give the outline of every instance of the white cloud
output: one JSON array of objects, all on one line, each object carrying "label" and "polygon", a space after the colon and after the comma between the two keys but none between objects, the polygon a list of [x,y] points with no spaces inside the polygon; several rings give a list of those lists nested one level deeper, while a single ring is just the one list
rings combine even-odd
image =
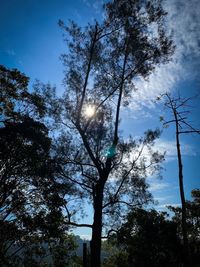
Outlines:
[{"label": "white cloud", "polygon": [[179,207],[182,205],[179,203],[166,203],[168,204],[159,205],[157,208],[165,209],[166,208],[169,206],[175,207]]},{"label": "white cloud", "polygon": [[[157,150],[161,153],[167,152],[166,153],[166,160],[172,160],[177,158],[177,154],[176,145],[175,141],[168,141],[163,139],[159,139],[155,141],[155,148],[153,149]],[[195,156],[196,154],[192,146],[188,144],[182,143],[181,146],[181,150],[182,156]]]},{"label": "white cloud", "polygon": [[165,201],[172,198],[172,196],[164,196],[162,197],[155,197],[155,200],[159,202],[167,202]]},{"label": "white cloud", "polygon": [[174,34],[175,42],[177,46],[176,53],[183,59],[188,56],[193,58],[200,57],[200,30],[199,32],[200,20],[199,12],[200,8],[200,0],[192,0],[188,1],[180,0],[169,0],[165,2],[165,7],[168,12],[168,24],[170,29]]},{"label": "white cloud", "polygon": [[[171,141],[165,140],[160,138],[156,140],[153,147],[152,146],[152,151],[156,152],[157,151],[161,154],[165,154],[165,161],[177,160],[177,156],[176,143],[175,141]],[[191,145],[187,144],[186,144],[182,142],[181,147],[181,152],[182,156],[196,156],[196,153],[194,149]],[[151,156],[147,147],[144,147],[143,151],[142,152],[141,157],[145,157],[147,165],[150,163],[151,157]],[[134,151],[129,157],[128,159],[126,158],[124,158],[125,163],[129,158],[129,160],[133,161],[134,160],[137,158],[138,154]],[[151,172],[149,172],[149,176],[151,176]]]},{"label": "white cloud", "polygon": [[89,235],[83,234],[85,235],[80,235],[80,238],[84,240],[91,240],[91,235]]},{"label": "white cloud", "polygon": [[154,102],[159,95],[163,93],[171,90],[179,79],[180,75],[180,68],[181,68],[179,64],[174,62],[171,62],[166,65],[164,65],[156,69],[149,77],[148,81],[145,81],[141,79],[137,80],[135,84],[138,89],[136,92],[133,92],[133,97],[134,101],[130,105],[132,109],[137,110],[141,109],[144,106],[150,108],[156,107],[155,106],[155,102]]},{"label": "white cloud", "polygon": [[192,0],[188,1],[180,0],[167,0],[164,5],[167,12],[168,12],[166,24],[169,34],[173,34],[173,38],[176,48],[172,61],[165,65],[156,68],[155,72],[151,74],[148,81],[140,80],[142,79],[136,81],[136,86],[139,90],[137,92],[133,92],[133,102],[130,107],[134,110],[140,110],[143,106],[151,108],[154,107],[154,101],[158,95],[167,91],[172,91],[179,81],[198,78],[199,74],[200,62],[200,15],[199,17],[200,4],[200,0]]},{"label": "white cloud", "polygon": [[156,182],[152,182],[154,183],[150,183],[149,191],[150,190],[152,192],[158,191],[161,190],[168,188],[169,188],[170,185],[168,183]]}]

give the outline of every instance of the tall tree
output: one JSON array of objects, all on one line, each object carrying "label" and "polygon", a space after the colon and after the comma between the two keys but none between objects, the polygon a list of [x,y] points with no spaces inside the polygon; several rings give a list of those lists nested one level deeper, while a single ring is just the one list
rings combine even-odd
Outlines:
[{"label": "tall tree", "polygon": [[[83,30],[72,21],[68,27],[61,21],[60,25],[64,30],[64,37],[68,44],[68,52],[62,56],[65,68],[65,81],[66,90],[60,102],[62,106],[58,113],[54,107],[52,113],[56,117],[56,121],[63,126],[63,132],[60,136],[60,144],[57,149],[60,165],[58,172],[59,177],[69,181],[78,188],[81,195],[87,197],[92,204],[94,213],[93,222],[91,225],[80,224],[92,228],[91,255],[91,266],[100,267],[100,259],[102,228],[105,219],[117,214],[119,219],[124,209],[145,203],[150,199],[150,195],[146,192],[147,187],[145,183],[146,167],[158,168],[157,163],[163,158],[157,153],[152,152],[151,147],[155,138],[159,136],[159,131],[147,131],[144,137],[135,142],[132,137],[124,141],[119,133],[120,119],[120,112],[122,105],[127,105],[131,98],[131,94],[134,90],[134,78],[139,77],[147,77],[158,64],[167,62],[174,49],[171,41],[165,34],[163,19],[166,14],[161,5],[161,1],[146,1],[120,0],[110,2],[104,5],[105,20],[101,23],[88,24]],[[69,223],[77,225],[73,222],[68,208],[66,207]],[[147,148],[150,154],[148,161],[143,151]]]},{"label": "tall tree", "polygon": [[189,254],[188,242],[187,225],[186,221],[187,219],[186,202],[184,190],[183,171],[183,163],[181,150],[181,146],[180,135],[183,134],[189,134],[193,133],[200,134],[200,130],[193,127],[188,121],[188,117],[187,117],[190,112],[188,109],[188,102],[191,101],[191,97],[187,98],[184,98],[179,95],[176,97],[171,96],[169,93],[167,93],[160,96],[166,98],[165,106],[171,111],[172,115],[172,119],[167,120],[162,117],[161,118],[165,127],[172,123],[175,125],[175,134],[177,154],[178,164],[179,187],[181,200],[182,212],[181,220],[182,230],[184,249],[184,265],[185,267],[190,265]]}]

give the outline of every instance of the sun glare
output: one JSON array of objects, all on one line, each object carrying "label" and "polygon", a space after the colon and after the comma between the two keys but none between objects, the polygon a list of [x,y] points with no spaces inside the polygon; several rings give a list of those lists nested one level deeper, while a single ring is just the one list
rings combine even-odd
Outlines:
[{"label": "sun glare", "polygon": [[95,106],[91,105],[87,105],[85,108],[84,113],[86,117],[92,117],[95,113]]}]

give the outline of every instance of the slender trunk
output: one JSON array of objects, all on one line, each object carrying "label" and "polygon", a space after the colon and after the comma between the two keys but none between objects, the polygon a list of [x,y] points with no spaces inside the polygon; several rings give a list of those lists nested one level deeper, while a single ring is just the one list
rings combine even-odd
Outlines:
[{"label": "slender trunk", "polygon": [[128,51],[127,51],[129,39],[125,44],[125,53],[123,65],[122,71],[121,82],[119,90],[119,95],[118,100],[116,113],[115,126],[114,136],[113,145],[115,145],[116,147],[118,140],[118,134],[119,118],[120,110],[122,98],[122,95],[124,83],[124,78],[125,74],[126,66],[128,55]]},{"label": "slender trunk", "polygon": [[103,197],[103,186],[98,184],[97,187],[94,198],[94,215],[92,231],[91,250],[91,263],[90,267],[100,267],[101,265],[101,245],[102,225],[102,217]]},{"label": "slender trunk", "polygon": [[186,215],[186,204],[184,191],[183,180],[183,168],[181,152],[179,137],[178,119],[175,111],[174,114],[176,122],[176,139],[177,153],[178,159],[179,177],[179,187],[181,200],[182,212],[181,220],[182,227],[183,241],[184,263],[184,267],[189,267],[189,256],[188,239],[187,234]]}]

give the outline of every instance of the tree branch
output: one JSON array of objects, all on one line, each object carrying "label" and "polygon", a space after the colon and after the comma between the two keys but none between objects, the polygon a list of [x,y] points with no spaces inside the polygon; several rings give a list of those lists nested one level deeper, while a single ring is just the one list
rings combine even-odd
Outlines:
[{"label": "tree branch", "polygon": [[66,178],[72,182],[81,186],[81,187],[85,187],[85,191],[86,190],[91,193],[91,192],[89,191],[93,189],[88,185],[84,183],[78,181],[72,178],[65,174],[63,170],[59,169],[59,173]]},{"label": "tree branch", "polygon": [[110,229],[107,234],[107,236],[102,236],[102,239],[108,239],[109,238],[111,233],[113,232],[118,233],[118,230],[112,229]]},{"label": "tree branch", "polygon": [[91,69],[92,60],[94,51],[94,48],[97,41],[97,35],[98,33],[97,24],[96,22],[94,36],[92,40],[91,45],[90,51],[89,60],[86,73],[85,82],[84,82],[82,95],[79,110],[78,108],[77,118],[77,122],[79,125],[80,115],[82,110],[83,104],[85,98],[86,90],[88,82],[89,76]]},{"label": "tree branch", "polygon": [[69,225],[79,227],[86,227],[90,228],[94,227],[90,224],[80,224],[73,222],[69,221],[71,222],[66,223]]}]

